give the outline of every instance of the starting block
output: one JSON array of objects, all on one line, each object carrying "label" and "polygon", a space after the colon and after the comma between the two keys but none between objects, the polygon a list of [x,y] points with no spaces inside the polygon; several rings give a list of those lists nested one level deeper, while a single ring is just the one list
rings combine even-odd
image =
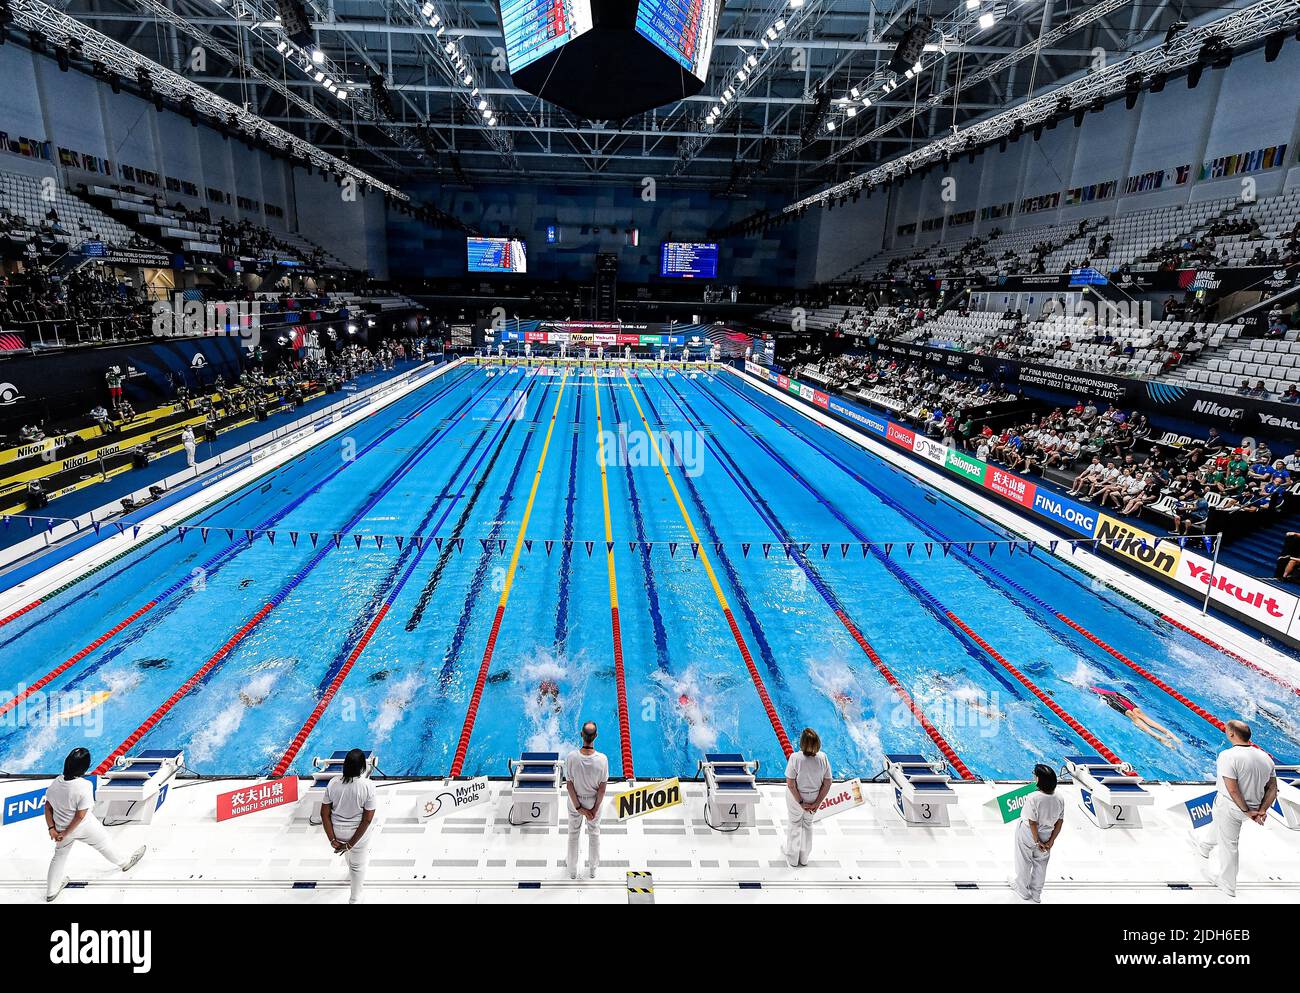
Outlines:
[{"label": "starting block", "polygon": [[524,752],[518,760],[509,760],[508,767],[512,777],[511,804],[509,822],[513,825],[535,824],[553,826],[557,825],[561,800],[562,764],[558,752]]},{"label": "starting block", "polygon": [[945,762],[927,760],[923,755],[911,753],[886,754],[886,774],[894,787],[895,807],[906,824],[913,826],[948,827],[950,822],[947,806],[957,802],[957,795],[950,785],[951,779]]},{"label": "starting block", "polygon": [[761,796],[756,783],[756,774],[759,768],[759,761],[747,761],[738,753],[706,753],[704,760],[699,763],[697,773],[702,774],[706,784],[706,799],[705,814],[707,822],[714,828],[755,827],[755,808]]},{"label": "starting block", "polygon": [[[342,775],[343,766],[348,750],[337,750],[327,757],[317,757],[312,760],[313,771],[311,782],[303,793],[299,803],[299,812],[305,811],[311,823],[318,825],[321,821],[320,812],[329,782]],[[369,779],[377,764],[377,756],[373,751],[365,750],[366,762],[363,775]]]},{"label": "starting block", "polygon": [[1275,765],[1275,773],[1278,783],[1278,795],[1269,811],[1290,830],[1300,830],[1300,765]]},{"label": "starting block", "polygon": [[1109,763],[1095,755],[1065,756],[1065,768],[1080,789],[1080,806],[1099,828],[1108,829],[1113,827],[1134,829],[1142,827],[1140,807],[1154,805],[1155,796],[1141,786],[1141,779],[1124,771],[1129,767]]},{"label": "starting block", "polygon": [[147,749],[136,754],[121,757],[113,768],[99,777],[94,812],[101,822],[115,824],[129,822],[146,824],[151,823],[153,815],[165,800],[168,782],[175,777],[184,763],[183,751],[178,749]]}]

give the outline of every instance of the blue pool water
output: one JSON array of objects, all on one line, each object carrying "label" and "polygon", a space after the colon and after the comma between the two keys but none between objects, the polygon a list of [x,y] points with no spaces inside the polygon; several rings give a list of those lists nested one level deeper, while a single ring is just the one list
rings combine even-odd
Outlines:
[{"label": "blue pool water", "polygon": [[[1221,735],[1209,722],[1055,617],[1058,610],[1214,715],[1252,719],[1257,742],[1281,759],[1300,753],[1294,691],[1203,644],[1045,553],[1010,555],[981,543],[1010,537],[1001,529],[731,376],[677,373],[604,376],[458,368],[192,518],[184,541],[173,532],[148,543],[0,629],[0,686],[7,701],[57,667],[61,674],[0,719],[0,771],[53,772],[70,746],[86,743],[99,762],[154,715],[145,745],[185,748],[189,768],[208,775],[256,775],[273,770],[310,717],[317,718],[290,768],[305,772],[312,756],[355,745],[376,749],[386,775],[445,775],[467,731],[463,773],[500,775],[522,750],[566,746],[583,719],[597,720],[615,774],[622,761],[596,414],[604,427],[631,756],[639,777],[693,773],[703,750],[737,750],[762,761],[762,774],[779,775],[783,757],[772,716],[793,741],[804,726],[816,727],[838,775],[878,773],[885,751],[939,752],[852,632],[856,631],[975,776],[1026,779],[1034,763],[1094,749],[973,638],[972,633],[1112,751],[1151,779],[1210,779]],[[531,517],[472,726],[466,720],[533,483]],[[1102,701],[1091,687],[1119,690],[1177,739],[1161,742]],[[147,604],[156,604],[71,666],[64,663]],[[648,423],[670,464],[675,493],[644,434]],[[737,626],[734,635],[706,569],[707,559]],[[925,542],[957,541],[948,556]],[[244,530],[275,530],[248,543]]]}]

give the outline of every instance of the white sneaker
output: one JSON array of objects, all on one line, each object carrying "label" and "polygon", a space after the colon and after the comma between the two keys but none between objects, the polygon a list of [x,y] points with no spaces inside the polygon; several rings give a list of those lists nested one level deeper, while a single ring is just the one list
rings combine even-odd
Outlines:
[{"label": "white sneaker", "polygon": [[46,900],[48,902],[53,902],[69,884],[70,881],[68,877],[64,877],[59,883],[56,890],[51,894],[47,893]]},{"label": "white sneaker", "polygon": [[568,867],[568,875],[571,880],[576,880],[577,876],[577,866],[576,862]]},{"label": "white sneaker", "polygon": [[593,879],[596,877],[597,869],[597,865],[591,864],[589,867],[589,872],[588,874],[589,878]]},{"label": "white sneaker", "polygon": [[121,869],[124,873],[129,871],[143,858],[147,851],[147,846],[140,846],[129,858],[126,863],[121,866]]}]

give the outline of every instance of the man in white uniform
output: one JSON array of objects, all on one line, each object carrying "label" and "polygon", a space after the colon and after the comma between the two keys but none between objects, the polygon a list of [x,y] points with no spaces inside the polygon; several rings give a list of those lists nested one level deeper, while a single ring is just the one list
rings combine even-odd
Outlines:
[{"label": "man in white uniform", "polygon": [[1226,723],[1226,735],[1231,746],[1219,754],[1217,761],[1217,794],[1213,811],[1213,825],[1204,831],[1212,832],[1207,840],[1195,842],[1201,855],[1208,859],[1217,845],[1219,852],[1217,869],[1206,867],[1206,877],[1228,896],[1235,896],[1239,862],[1239,838],[1243,823],[1249,819],[1262,826],[1277,795],[1277,784],[1273,762],[1268,754],[1250,745],[1251,729],[1244,721],[1233,720]]},{"label": "man in white uniform", "polygon": [[820,752],[820,738],[812,728],[805,728],[800,736],[799,749],[790,754],[785,773],[787,789],[786,798],[788,820],[786,841],[783,850],[787,863],[792,868],[806,865],[811,854],[814,818],[817,811],[832,786],[832,771],[828,758]]},{"label": "man in white uniform", "polygon": [[187,425],[182,432],[181,439],[186,455],[187,461],[188,467],[195,467],[196,438],[191,426]]},{"label": "man in white uniform", "polygon": [[1034,769],[1038,790],[1025,799],[1014,837],[1015,878],[1011,883],[1012,891],[1025,900],[1040,903],[1051,852],[1063,826],[1064,799],[1056,794],[1057,776],[1050,766],[1039,764]]},{"label": "man in white uniform", "polygon": [[589,878],[594,878],[599,864],[599,848],[600,814],[608,780],[608,760],[606,755],[595,750],[594,741],[597,734],[596,723],[588,721],[581,729],[582,747],[569,753],[565,759],[563,768],[569,800],[567,866],[570,878],[576,880],[581,827],[585,821],[589,843],[588,866]]},{"label": "man in white uniform", "polygon": [[365,774],[366,754],[360,749],[351,749],[345,757],[342,773],[327,784],[326,795],[321,807],[322,823],[327,838],[336,854],[343,856],[349,868],[351,905],[360,903],[368,862],[371,834],[369,830],[377,805],[376,784]]},{"label": "man in white uniform", "polygon": [[90,753],[84,748],[75,748],[65,759],[63,775],[51,783],[47,789],[44,811],[49,835],[56,845],[47,876],[47,902],[55,899],[70,881],[62,874],[73,844],[78,841],[88,844],[124,872],[129,871],[147,852],[143,845],[126,860],[118,856],[105,829],[92,812],[94,802],[91,784],[84,777],[90,766]]}]

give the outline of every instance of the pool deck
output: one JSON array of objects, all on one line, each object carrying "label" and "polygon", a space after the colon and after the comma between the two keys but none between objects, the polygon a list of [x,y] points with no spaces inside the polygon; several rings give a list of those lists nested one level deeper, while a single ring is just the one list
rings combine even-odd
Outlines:
[{"label": "pool deck", "polygon": [[[763,784],[755,827],[721,834],[704,823],[704,784],[683,783],[684,804],[619,824],[608,799],[602,830],[603,865],[594,881],[566,877],[564,827],[514,827],[508,823],[510,783],[493,780],[488,801],[440,819],[421,820],[416,801],[439,787],[439,782],[381,781],[366,894],[370,903],[506,903],[529,904],[628,903],[627,871],[652,872],[655,902],[666,903],[1021,903],[1009,888],[1013,825],[1004,825],[994,799],[1014,784],[957,784],[950,828],[908,827],[893,808],[892,785],[864,783],[864,804],[817,824],[813,862],[801,870],[787,868],[779,850],[784,834],[784,786]],[[59,904],[226,903],[345,904],[346,868],[327,848],[322,831],[291,805],[216,823],[216,796],[251,782],[176,780],[152,825],[109,828],[121,853],[146,843],[149,855],[126,877],[85,846],[77,846],[68,864],[72,887],[59,898]],[[1059,787],[1067,802],[1066,825],[1049,867],[1044,903],[1205,905],[1296,903],[1300,898],[1300,835],[1273,818],[1262,828],[1247,824],[1243,832],[1241,874],[1235,902],[1222,894],[1200,874],[1204,864],[1187,839],[1190,822],[1184,803],[1213,789],[1207,785],[1156,785],[1141,830],[1098,830],[1081,810],[1077,787],[1065,782]],[[0,828],[0,900],[11,903],[41,903],[50,847],[41,817]],[[8,797],[40,788],[45,781],[6,780],[0,787]]]}]

